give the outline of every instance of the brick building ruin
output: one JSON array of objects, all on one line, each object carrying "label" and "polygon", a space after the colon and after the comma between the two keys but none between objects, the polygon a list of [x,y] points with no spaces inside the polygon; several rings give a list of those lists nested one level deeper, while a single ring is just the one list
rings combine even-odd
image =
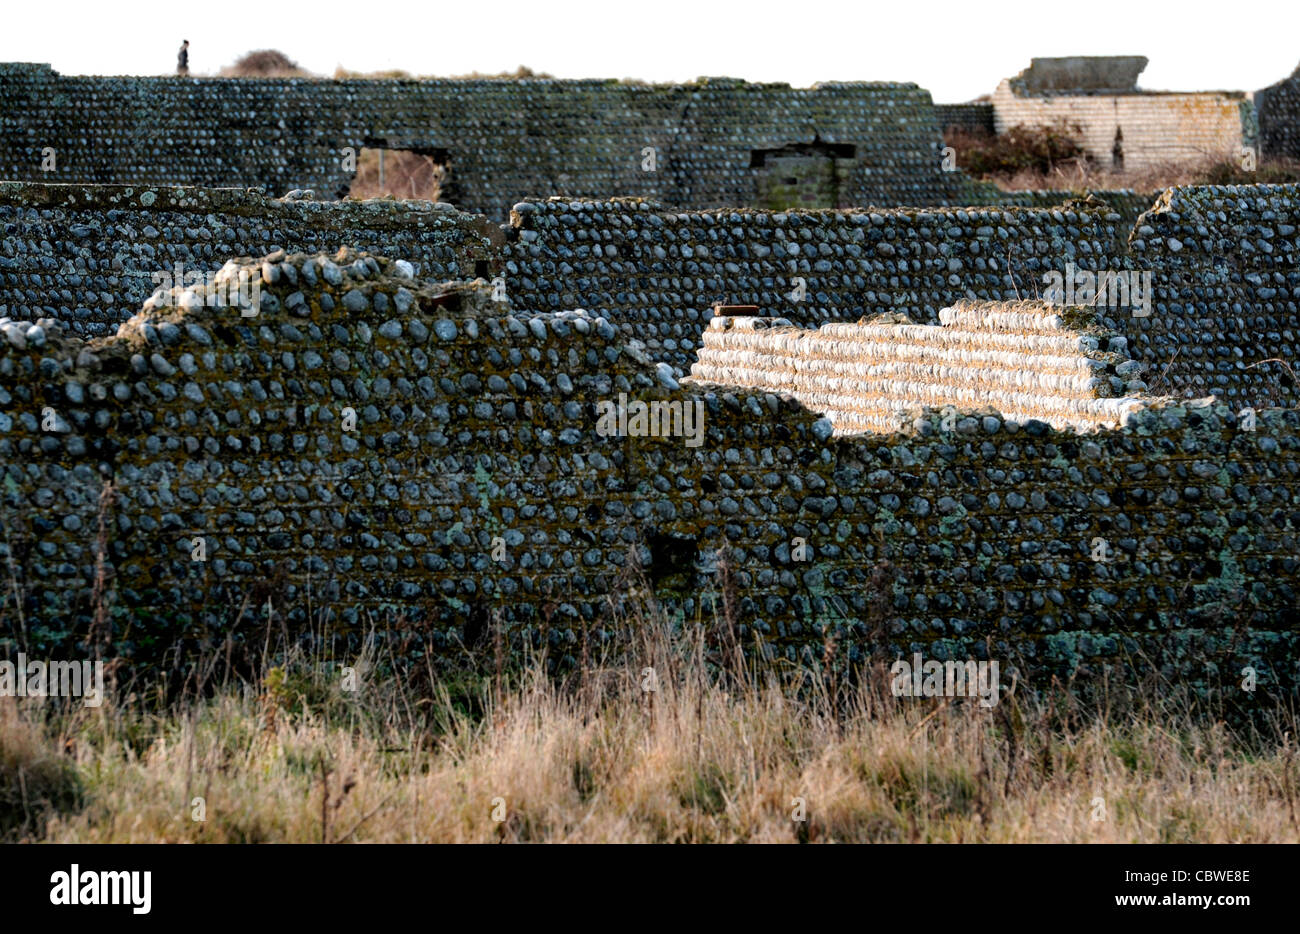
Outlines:
[{"label": "brick building ruin", "polygon": [[1030,66],[1017,75],[1002,81],[986,102],[934,105],[940,128],[959,127],[971,132],[1004,133],[1015,126],[1064,128],[1093,163],[1114,171],[1141,170],[1164,165],[1219,160],[1235,163],[1273,157],[1300,158],[1295,128],[1300,125],[1299,71],[1273,86],[1253,92],[1232,90],[1187,92],[1142,90],[1136,82],[1149,61],[1144,56],[1079,56],[1058,58],[1033,58]]}]

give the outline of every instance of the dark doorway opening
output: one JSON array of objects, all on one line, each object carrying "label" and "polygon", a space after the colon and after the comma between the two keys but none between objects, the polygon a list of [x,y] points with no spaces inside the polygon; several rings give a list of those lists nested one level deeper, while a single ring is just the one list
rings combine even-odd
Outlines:
[{"label": "dark doorway opening", "polygon": [[855,144],[830,143],[815,139],[810,143],[794,143],[776,148],[752,150],[750,167],[755,176],[756,202],[759,206],[777,210],[793,208],[834,208],[842,206],[844,184],[857,164]]}]

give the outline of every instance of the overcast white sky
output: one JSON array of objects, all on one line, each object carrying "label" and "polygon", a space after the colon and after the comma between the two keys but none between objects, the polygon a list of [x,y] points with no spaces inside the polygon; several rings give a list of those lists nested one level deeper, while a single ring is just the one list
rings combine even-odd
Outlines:
[{"label": "overcast white sky", "polygon": [[1139,54],[1151,59],[1139,86],[1165,90],[1258,89],[1289,75],[1300,61],[1300,0],[1253,0],[1237,4],[1205,0],[970,0],[726,0],[444,0],[287,4],[236,0],[202,4],[187,0],[9,2],[0,17],[0,60],[47,62],[64,74],[153,74],[173,72],[180,39],[190,39],[192,73],[213,73],[248,50],[276,47],[311,71],[330,76],[338,64],[354,70],[403,69],[420,75],[508,71],[521,64],[564,78],[593,77],[674,81],[721,75],[804,86],[823,80],[889,80],[917,82],[941,102],[963,101],[993,90],[999,80],[1022,70],[1033,56]]}]

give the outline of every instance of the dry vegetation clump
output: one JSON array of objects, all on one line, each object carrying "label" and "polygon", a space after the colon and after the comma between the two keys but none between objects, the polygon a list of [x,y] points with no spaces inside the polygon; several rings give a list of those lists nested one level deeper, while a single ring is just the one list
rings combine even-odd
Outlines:
[{"label": "dry vegetation clump", "polygon": [[499,80],[554,79],[553,75],[535,71],[521,64],[514,71],[493,73],[472,72],[468,74],[446,76],[428,75],[416,75],[404,70],[393,69],[370,72],[354,71],[338,65],[333,75],[335,80],[359,79],[417,80],[427,80],[440,78],[446,80]]},{"label": "dry vegetation clump", "polygon": [[466,74],[449,76],[454,80],[514,80],[537,79],[554,79],[553,75],[547,73],[537,72],[526,66],[521,65],[512,71],[493,73],[484,73],[476,71]]},{"label": "dry vegetation clump", "polygon": [[1280,157],[1261,160],[1254,170],[1245,170],[1241,161],[1212,155],[1193,160],[1172,160],[1141,168],[1116,170],[1089,159],[1069,136],[1079,129],[1062,125],[1055,127],[1016,127],[999,136],[951,125],[945,133],[945,143],[957,151],[957,165],[969,174],[994,183],[1004,191],[1050,190],[1095,191],[1130,189],[1140,194],[1155,194],[1171,187],[1190,185],[1280,184],[1300,182],[1300,161]]},{"label": "dry vegetation clump", "polygon": [[1081,131],[1078,127],[1061,124],[1054,126],[1014,126],[1005,133],[995,135],[954,126],[947,131],[945,142],[957,151],[958,165],[968,173],[989,180],[1010,178],[1024,173],[1045,177],[1053,172],[1082,162],[1085,158],[1082,148],[1074,139]]},{"label": "dry vegetation clump", "polygon": [[82,806],[80,774],[67,751],[71,742],[57,725],[45,722],[40,710],[20,710],[19,702],[12,698],[0,697],[0,840],[27,839],[42,832],[49,816],[54,813],[72,811]]},{"label": "dry vegetation clump", "polygon": [[[1295,712],[1278,708],[1248,727],[1230,728],[1214,708],[1179,700],[1176,691],[1144,691],[1087,712],[1070,689],[1036,699],[1008,691],[992,709],[964,700],[894,698],[884,662],[850,680],[836,664],[837,646],[828,638],[822,671],[788,671],[747,661],[725,626],[673,625],[653,609],[625,620],[626,649],[600,658],[584,641],[577,670],[558,676],[543,653],[513,670],[503,663],[502,634],[491,635],[456,671],[412,663],[400,643],[390,655],[373,639],[359,657],[332,660],[292,648],[251,677],[215,683],[199,678],[164,704],[159,685],[126,682],[97,710],[60,711],[29,700],[0,700],[0,800],[10,812],[19,774],[26,776],[26,816],[3,827],[7,840],[118,842],[595,842],[1029,842],[1299,842]],[[357,692],[343,691],[339,672],[346,664],[359,679]]]},{"label": "dry vegetation clump", "polygon": [[1281,158],[1264,161],[1252,172],[1245,171],[1238,162],[1228,159],[1208,157],[1200,160],[1188,162],[1171,161],[1141,169],[1118,172],[1100,168],[1093,164],[1082,162],[1060,167],[1044,175],[1022,173],[1012,177],[991,179],[1004,190],[1058,189],[1103,191],[1128,188],[1140,194],[1155,195],[1171,187],[1190,185],[1280,184],[1300,181],[1300,162]]},{"label": "dry vegetation clump", "polygon": [[259,50],[244,54],[233,64],[222,69],[219,73],[218,77],[310,77],[311,73],[298,65],[283,53],[277,50]]}]

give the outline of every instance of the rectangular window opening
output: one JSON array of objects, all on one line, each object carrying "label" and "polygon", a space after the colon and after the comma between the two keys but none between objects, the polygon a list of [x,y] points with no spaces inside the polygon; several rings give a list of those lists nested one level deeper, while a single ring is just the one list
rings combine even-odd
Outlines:
[{"label": "rectangular window opening", "polygon": [[363,146],[357,157],[356,174],[351,183],[347,198],[354,200],[389,197],[404,200],[448,201],[447,192],[451,166],[448,151],[440,149],[417,150],[389,148],[381,145]]}]

